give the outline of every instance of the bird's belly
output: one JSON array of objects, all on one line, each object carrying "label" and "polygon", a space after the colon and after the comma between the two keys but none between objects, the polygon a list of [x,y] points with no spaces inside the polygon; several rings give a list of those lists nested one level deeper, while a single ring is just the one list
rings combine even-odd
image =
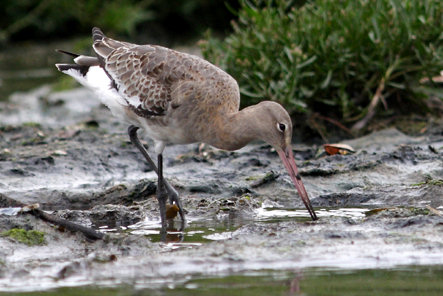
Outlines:
[{"label": "bird's belly", "polygon": [[192,134],[180,127],[172,125],[158,125],[151,123],[147,122],[147,123],[142,124],[141,128],[143,129],[146,136],[156,141],[160,141],[165,143],[178,144],[187,144],[191,143],[196,142],[192,135]]}]

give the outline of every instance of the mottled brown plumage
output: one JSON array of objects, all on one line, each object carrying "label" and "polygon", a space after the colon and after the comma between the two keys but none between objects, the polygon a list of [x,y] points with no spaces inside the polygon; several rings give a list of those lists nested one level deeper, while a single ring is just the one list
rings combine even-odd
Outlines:
[{"label": "mottled brown plumage", "polygon": [[[138,45],[116,41],[104,36],[100,30],[96,29],[93,31],[94,41],[94,48],[106,72],[114,82],[114,86],[126,100],[128,116],[141,125],[156,126],[167,126],[171,129],[186,131],[186,135],[182,133],[176,137],[172,135],[170,140],[166,135],[161,137],[151,136],[167,143],[190,143],[200,141],[207,142],[214,132],[204,127],[210,126],[209,122],[215,122],[212,115],[220,113],[230,113],[238,111],[240,99],[238,86],[235,80],[225,72],[206,61],[198,57],[159,46],[151,45]],[[188,130],[202,127],[191,135]]]}]

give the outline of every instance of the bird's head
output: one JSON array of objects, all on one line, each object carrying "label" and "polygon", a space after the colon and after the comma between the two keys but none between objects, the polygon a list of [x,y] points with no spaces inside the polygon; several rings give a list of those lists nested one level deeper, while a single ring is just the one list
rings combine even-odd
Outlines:
[{"label": "bird's head", "polygon": [[291,145],[292,133],[292,121],[287,111],[278,103],[270,101],[263,101],[256,106],[261,110],[258,124],[261,130],[260,135],[260,139],[271,145],[275,148],[290,176],[298,192],[310,215],[313,220],[317,220],[317,217],[311,204],[295,163]]}]

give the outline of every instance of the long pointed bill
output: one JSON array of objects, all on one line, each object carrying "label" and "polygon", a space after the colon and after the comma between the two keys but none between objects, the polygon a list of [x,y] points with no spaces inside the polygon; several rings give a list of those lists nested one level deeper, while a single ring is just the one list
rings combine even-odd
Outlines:
[{"label": "long pointed bill", "polygon": [[291,147],[287,147],[286,151],[281,150],[277,150],[278,153],[284,164],[300,196],[310,215],[313,221],[318,219],[312,206],[309,199],[303,183],[297,169]]}]

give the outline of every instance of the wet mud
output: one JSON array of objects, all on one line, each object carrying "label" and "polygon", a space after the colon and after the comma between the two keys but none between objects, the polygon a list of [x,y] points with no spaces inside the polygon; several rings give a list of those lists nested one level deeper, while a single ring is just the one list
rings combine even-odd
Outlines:
[{"label": "wet mud", "polygon": [[[320,219],[312,222],[275,151],[265,143],[253,143],[238,151],[227,152],[200,145],[168,146],[165,152],[165,176],[180,193],[187,217],[187,228],[179,232],[179,217],[171,221],[166,243],[160,241],[160,222],[156,197],[156,176],[130,142],[126,133],[127,125],[118,121],[84,89],[53,93],[47,86],[28,93],[15,94],[10,101],[0,103],[0,195],[28,204],[38,204],[39,208],[58,217],[96,229],[106,234],[103,240],[90,241],[80,233],[74,233],[23,213],[0,199],[0,234],[15,229],[34,230],[44,233],[44,243],[32,247],[5,235],[0,235],[0,290],[5,291],[43,290],[57,287],[89,285],[109,286],[125,284],[148,288],[183,284],[195,276],[220,276],[260,270],[296,270],[313,267],[357,269],[384,268],[407,265],[443,265],[443,122],[430,121],[425,131],[417,135],[407,135],[394,128],[385,129],[360,138],[342,141],[355,149],[353,154],[325,156],[321,146],[295,143],[294,154],[305,186]],[[149,139],[145,139],[147,147],[151,146]]]}]

